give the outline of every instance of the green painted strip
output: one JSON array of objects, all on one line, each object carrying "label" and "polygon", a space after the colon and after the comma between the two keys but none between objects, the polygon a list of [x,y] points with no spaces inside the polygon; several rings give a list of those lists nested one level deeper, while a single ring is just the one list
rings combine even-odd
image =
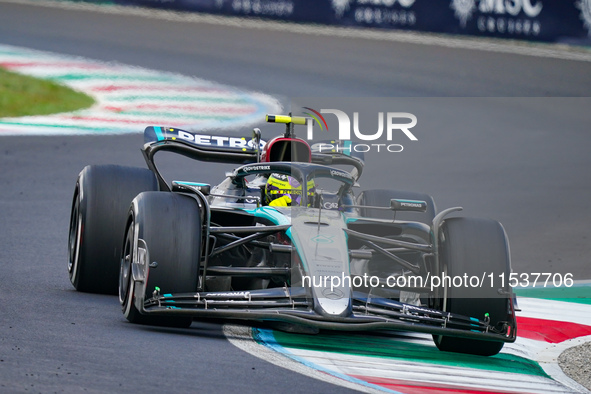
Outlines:
[{"label": "green painted strip", "polygon": [[174,95],[170,96],[162,95],[127,95],[123,96],[109,97],[108,101],[109,104],[121,101],[124,102],[148,100],[153,101],[178,102],[182,102],[186,101],[190,102],[199,101],[215,103],[236,103],[252,105],[252,102],[239,98],[224,98],[201,96],[184,96]]},{"label": "green painted strip", "polygon": [[219,120],[236,119],[236,115],[218,115],[196,114],[186,113],[164,112],[137,111],[136,111],[124,111],[120,112],[116,112],[111,116],[119,116],[123,115],[136,116],[163,117],[169,118],[188,119],[210,119]]},{"label": "green painted strip", "polygon": [[540,298],[545,299],[567,302],[577,303],[591,305],[591,286],[587,285],[575,285],[571,287],[541,287],[519,288],[517,287],[513,289],[517,296],[522,297]]},{"label": "green painted strip", "polygon": [[[107,127],[95,127],[71,125],[56,124],[36,123],[8,122],[10,121],[0,121],[0,125],[22,126],[27,127],[43,127],[59,129],[62,128],[72,129],[89,130],[102,131],[108,133],[114,129],[118,129],[118,128],[126,130],[130,127],[122,127],[115,125]],[[0,131],[0,135],[3,133]]]},{"label": "green painted strip", "polygon": [[[113,5],[117,5],[118,3],[114,1],[100,0],[92,0],[94,1],[90,1],[95,5],[101,6],[105,8],[106,8]],[[79,0],[63,0],[61,1],[70,2],[79,2]]]},{"label": "green painted strip", "polygon": [[[0,54],[5,54],[18,56],[19,58],[23,56],[23,51],[21,50],[13,50],[5,47],[1,47],[3,48],[0,48]],[[29,56],[30,56],[33,58],[30,54]]]},{"label": "green painted strip", "polygon": [[537,363],[522,357],[506,354],[500,354],[490,357],[484,357],[455,353],[443,352],[434,347],[415,343],[410,343],[392,338],[346,335],[330,332],[317,335],[301,335],[276,331],[272,331],[277,342],[284,347],[359,356],[404,360],[410,362],[416,362],[476,369],[525,374],[546,377],[550,378]]},{"label": "green painted strip", "polygon": [[44,76],[43,78],[54,80],[65,81],[87,80],[108,81],[130,81],[169,82],[182,83],[187,81],[179,81],[179,79],[175,77],[170,77],[159,75],[115,75],[107,74],[101,75],[100,71],[95,73],[81,74],[68,73],[66,74],[56,74]]}]

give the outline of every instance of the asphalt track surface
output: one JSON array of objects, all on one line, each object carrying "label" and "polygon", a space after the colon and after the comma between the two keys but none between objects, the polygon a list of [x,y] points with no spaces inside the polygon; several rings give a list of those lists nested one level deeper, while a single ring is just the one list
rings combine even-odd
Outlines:
[{"label": "asphalt track surface", "polygon": [[[438,99],[412,99],[414,110],[424,126],[417,130],[420,139],[396,156],[375,154],[369,161],[364,188],[387,187],[428,192],[434,196],[440,209],[461,204],[468,216],[492,217],[503,222],[511,240],[514,272],[572,272],[576,279],[589,279],[591,174],[589,95],[591,88],[591,63],[379,41],[310,36],[190,23],[175,23],[130,16],[120,16],[0,3],[0,43],[8,44],[182,73],[272,94],[287,102],[290,97],[373,97],[384,96],[447,97]],[[242,352],[226,340],[218,322],[196,322],[186,330],[134,326],[123,320],[116,297],[76,293],[69,283],[66,270],[69,210],[76,175],[87,164],[113,163],[142,166],[141,135],[67,137],[1,137],[0,148],[0,392],[262,392],[331,392],[337,387],[286,370]],[[204,164],[194,168],[199,181],[216,183],[223,169]],[[528,97],[507,99],[493,97]]]}]

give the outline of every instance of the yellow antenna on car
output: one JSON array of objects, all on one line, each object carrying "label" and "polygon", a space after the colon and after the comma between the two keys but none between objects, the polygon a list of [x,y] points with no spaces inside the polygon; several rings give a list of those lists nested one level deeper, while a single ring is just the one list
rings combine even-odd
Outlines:
[{"label": "yellow antenna on car", "polygon": [[294,138],[295,136],[294,129],[294,125],[298,124],[299,125],[306,125],[310,119],[306,117],[296,116],[292,116],[290,112],[289,115],[280,115],[266,114],[266,121],[270,123],[282,123],[286,124],[286,128],[285,137],[288,138]]}]

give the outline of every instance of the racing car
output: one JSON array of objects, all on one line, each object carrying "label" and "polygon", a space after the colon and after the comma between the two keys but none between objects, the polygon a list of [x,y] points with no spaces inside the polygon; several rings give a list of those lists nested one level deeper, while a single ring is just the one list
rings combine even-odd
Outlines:
[{"label": "racing car", "polygon": [[[260,129],[254,129],[252,138],[207,135],[175,128],[150,126],[145,129],[142,150],[148,169],[112,165],[89,165],[80,172],[74,190],[69,231],[68,276],[77,291],[117,294],[125,317],[131,323],[184,327],[201,318],[224,318],[262,322],[293,332],[314,333],[324,329],[351,331],[388,330],[412,331],[430,334],[439,350],[489,356],[499,353],[504,344],[516,339],[515,301],[511,288],[502,278],[510,276],[511,268],[508,239],[502,225],[495,220],[458,217],[459,206],[437,212],[433,198],[427,194],[386,189],[365,190],[356,194],[364,167],[364,158],[348,149],[333,149],[344,141],[311,144],[295,136],[295,126],[305,124],[311,119],[288,115],[267,115],[267,122],[283,124],[286,132],[266,142],[262,141]],[[155,155],[160,151],[179,154],[196,161],[232,164],[236,166],[215,186],[194,180],[166,180],[156,164]],[[276,205],[279,196],[289,199]],[[283,183],[288,189],[271,187]]]}]

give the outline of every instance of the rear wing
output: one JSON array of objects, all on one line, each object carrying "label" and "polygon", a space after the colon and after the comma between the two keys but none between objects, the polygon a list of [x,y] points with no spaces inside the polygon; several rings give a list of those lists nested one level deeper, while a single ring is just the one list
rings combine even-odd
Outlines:
[{"label": "rear wing", "polygon": [[144,145],[141,149],[147,164],[157,177],[162,190],[169,190],[170,188],[159,172],[154,162],[154,155],[159,151],[167,151],[180,154],[195,160],[213,162],[239,164],[255,163],[258,159],[258,152],[266,141],[258,141],[261,146],[257,147],[253,139],[227,135],[214,135],[202,133],[195,133],[176,128],[149,126],[144,130]]}]

